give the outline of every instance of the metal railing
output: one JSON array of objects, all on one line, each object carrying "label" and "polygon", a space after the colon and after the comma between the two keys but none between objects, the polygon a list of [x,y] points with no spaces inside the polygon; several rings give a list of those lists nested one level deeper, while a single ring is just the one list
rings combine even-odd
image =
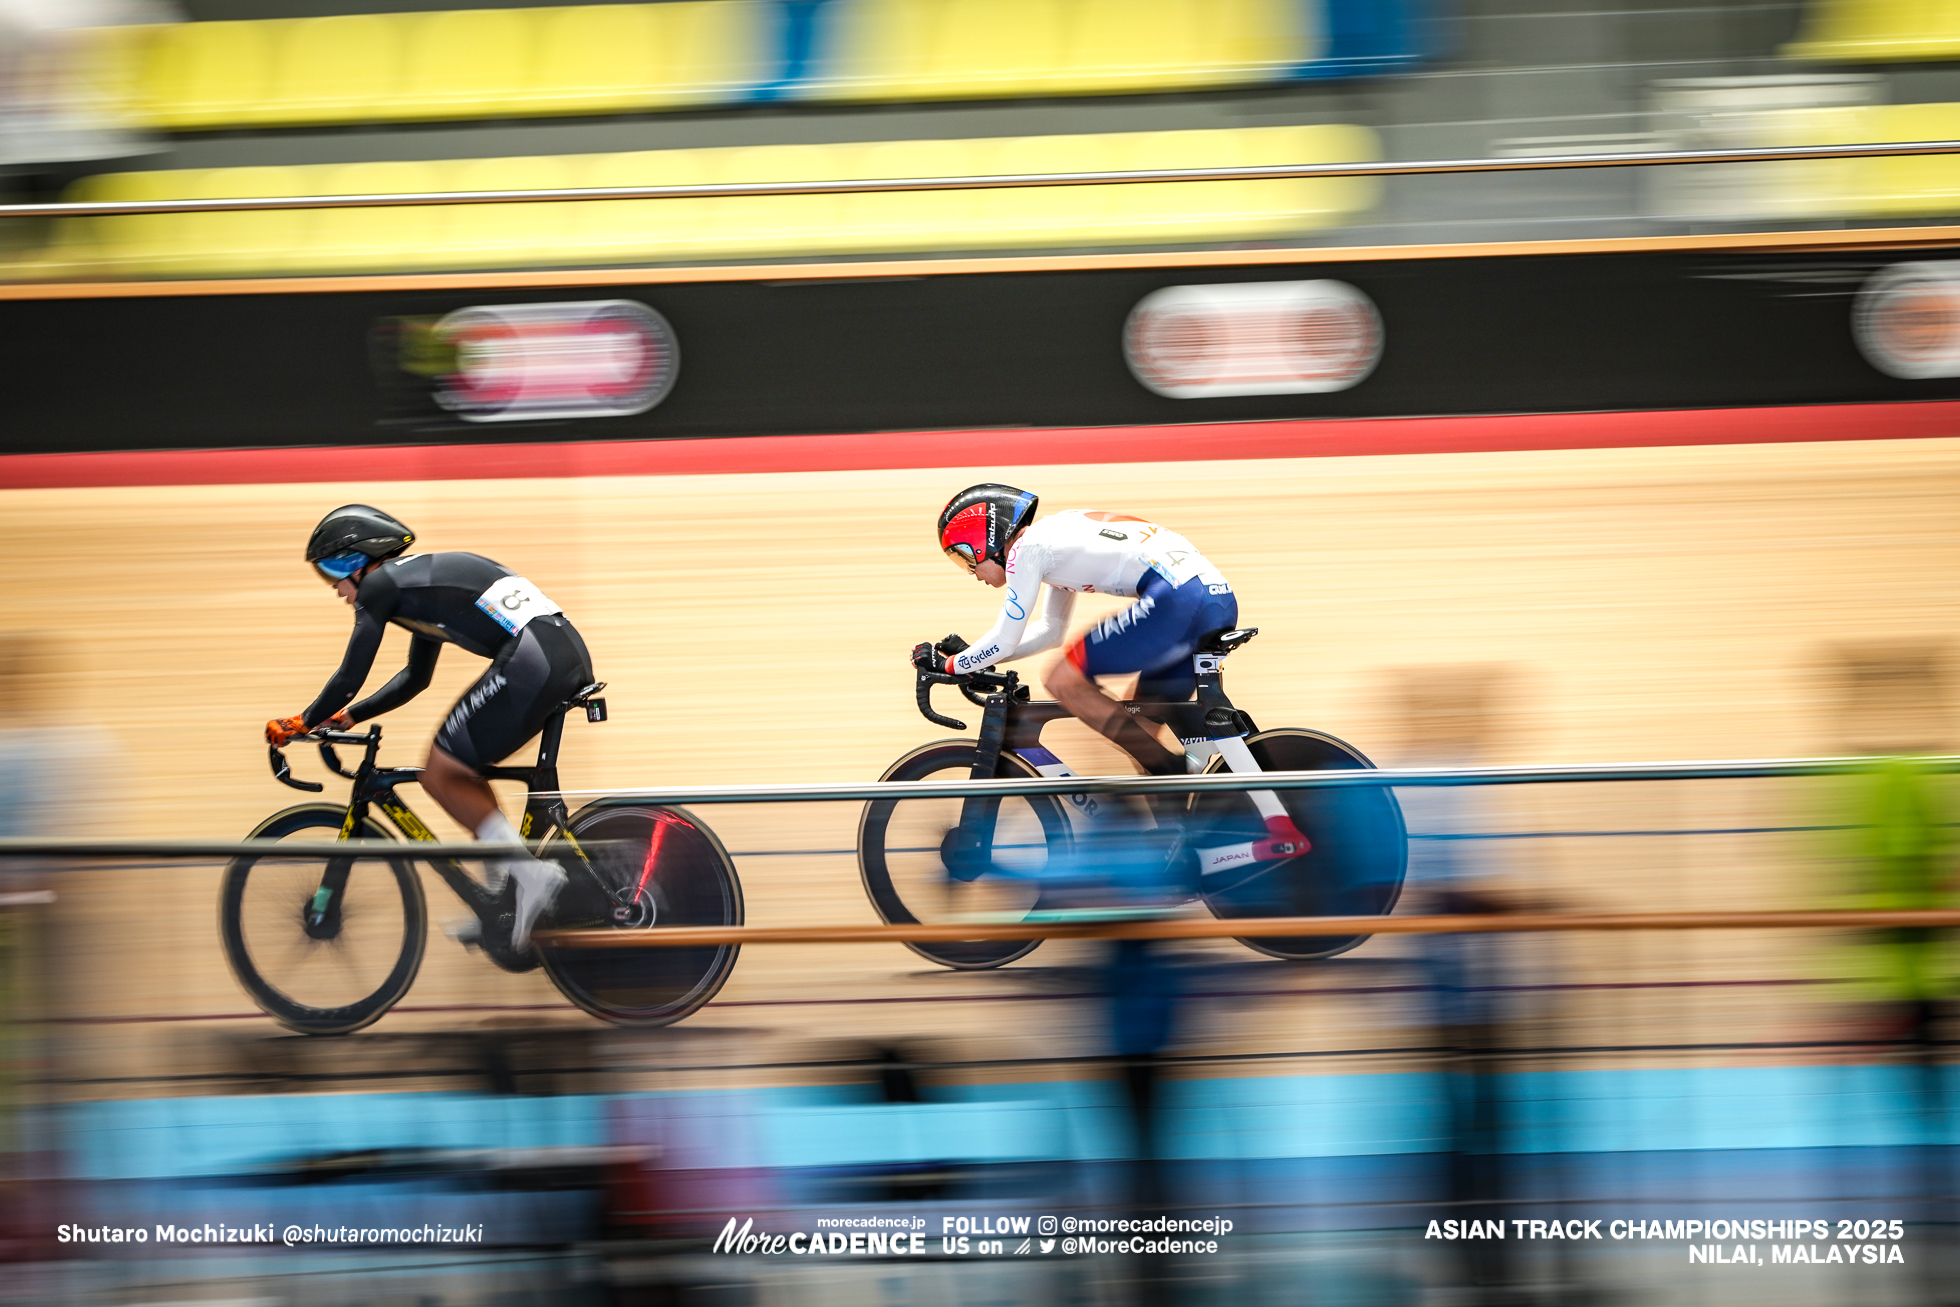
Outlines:
[{"label": "metal railing", "polygon": [[538,937],[558,946],[575,948],[678,947],[709,945],[1001,941],[1036,939],[1187,939],[1341,937],[1351,935],[1412,935],[1822,928],[1853,929],[1960,928],[1960,909],[1848,910],[1607,914],[1559,913],[1496,913],[1472,915],[1279,917],[1257,918],[940,923],[830,926],[678,926],[635,932],[600,930],[538,932]]},{"label": "metal railing", "polygon": [[[1818,777],[1870,771],[1876,761],[1868,756],[1822,758],[1551,765],[1477,768],[1375,768],[1334,771],[1286,771],[1165,776],[1078,776],[1026,779],[807,783],[749,786],[681,786],[540,791],[540,796],[570,799],[628,798],[679,806],[959,798],[977,794],[998,797],[1092,794],[1116,796],[1307,789],[1396,788]],[[138,840],[0,837],[0,859],[24,857],[108,860],[137,858],[200,859],[252,856],[297,860],[324,857],[481,858],[522,854],[522,848],[473,842],[411,842],[363,839],[329,842],[258,839],[216,840]],[[1960,773],[1960,754],[1914,758],[1915,765],[1929,772]]]},{"label": "metal railing", "polygon": [[[1432,915],[981,922],[783,926],[676,926],[641,932],[591,931],[540,932],[561,946],[609,948],[781,943],[943,942],[967,940],[1281,938],[1367,933],[1408,935],[1761,929],[1960,928],[1960,909],[1647,912],[1643,913],[1514,913]],[[562,798],[636,798],[667,805],[761,804],[1007,796],[1130,795],[1267,790],[1433,787],[1820,777],[1868,772],[1876,761],[1866,756],[1829,758],[1596,764],[1479,768],[1407,768],[1151,777],[1137,776],[683,787],[559,791]],[[485,858],[522,851],[483,843],[353,840],[328,843],[258,839],[215,841],[86,840],[18,837],[0,839],[0,860],[27,858],[102,862],[253,857],[283,860]],[[1915,758],[1915,765],[1928,772],[1960,773],[1960,755]]]},{"label": "metal railing", "polygon": [[[629,797],[685,805],[964,797],[977,792],[1000,796],[1094,794],[1125,795],[1225,791],[1459,786],[1805,777],[1849,774],[1872,769],[1875,760],[1867,756],[1801,759],[1727,760],[1473,768],[1376,768],[1334,771],[1281,771],[1252,774],[1223,773],[1182,776],[1067,777],[1030,779],[836,783],[558,791],[565,798]],[[1916,764],[1929,771],[1960,772],[1960,755],[1941,755],[1915,759]]]},{"label": "metal railing", "polygon": [[563,188],[0,205],[0,217],[73,218],[173,214],[582,201],[740,198],[1070,187],[1098,185],[1266,181],[1488,173],[1601,168],[1781,162],[1960,154],[1960,140],[1789,147],[1551,155],[1511,158],[1338,163],[849,180],[722,183],[685,185]]}]

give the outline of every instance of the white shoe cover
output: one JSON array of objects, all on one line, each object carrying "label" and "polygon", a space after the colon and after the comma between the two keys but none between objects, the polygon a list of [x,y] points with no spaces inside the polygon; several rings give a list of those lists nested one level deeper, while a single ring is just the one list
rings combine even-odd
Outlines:
[{"label": "white shoe cover", "polygon": [[507,864],[516,887],[515,914],[511,943],[512,949],[520,953],[529,947],[531,930],[539,915],[549,906],[568,879],[564,870],[555,862],[533,860]]}]

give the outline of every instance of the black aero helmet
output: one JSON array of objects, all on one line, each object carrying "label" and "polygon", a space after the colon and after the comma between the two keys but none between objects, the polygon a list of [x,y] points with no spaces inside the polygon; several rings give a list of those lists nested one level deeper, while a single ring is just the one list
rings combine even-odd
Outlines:
[{"label": "black aero helmet", "polygon": [[1039,501],[1035,494],[997,483],[985,483],[969,487],[953,497],[939,515],[937,530],[940,547],[961,569],[972,573],[980,562],[991,560],[1005,567],[1005,553],[1015,533],[1033,521]]},{"label": "black aero helmet", "polygon": [[329,582],[344,579],[372,562],[399,554],[413,542],[414,534],[406,525],[389,515],[368,505],[349,504],[330,511],[314,529],[306,548],[306,558]]}]

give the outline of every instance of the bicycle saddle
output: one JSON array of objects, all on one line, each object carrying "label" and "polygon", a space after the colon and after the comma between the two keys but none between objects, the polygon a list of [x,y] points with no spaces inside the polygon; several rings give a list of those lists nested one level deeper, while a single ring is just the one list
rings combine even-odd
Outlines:
[{"label": "bicycle saddle", "polygon": [[1196,652],[1221,655],[1229,653],[1247,643],[1258,634],[1259,628],[1242,628],[1213,631],[1201,637],[1196,646]]}]

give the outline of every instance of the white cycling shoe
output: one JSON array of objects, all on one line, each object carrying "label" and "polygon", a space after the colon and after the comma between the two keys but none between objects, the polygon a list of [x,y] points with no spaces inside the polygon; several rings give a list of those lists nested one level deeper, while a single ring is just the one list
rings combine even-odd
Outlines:
[{"label": "white cycling shoe", "polygon": [[558,863],[539,860],[525,860],[505,864],[515,885],[515,910],[510,947],[519,954],[529,947],[531,931],[540,914],[550,905],[567,881],[567,875]]}]

